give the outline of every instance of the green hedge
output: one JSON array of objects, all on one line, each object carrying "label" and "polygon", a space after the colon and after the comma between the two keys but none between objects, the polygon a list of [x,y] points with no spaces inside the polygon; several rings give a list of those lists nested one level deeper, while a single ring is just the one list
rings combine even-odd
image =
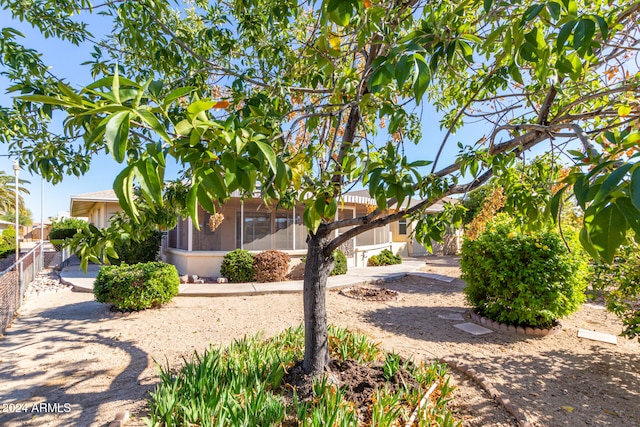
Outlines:
[{"label": "green hedge", "polygon": [[0,259],[5,258],[11,255],[15,254],[15,228],[9,227],[4,230],[0,236]]},{"label": "green hedge", "polygon": [[159,306],[171,301],[177,294],[180,281],[176,268],[172,265],[160,262],[150,262],[131,265],[123,264],[119,266],[109,266],[101,268],[94,283],[94,296],[98,302],[111,304],[119,310],[128,311],[137,311]]},{"label": "green hedge", "polygon": [[525,233],[517,232],[515,222],[504,216],[499,216],[498,220],[487,225],[487,230],[475,240],[466,239],[463,244],[461,261],[462,277],[467,283],[464,292],[468,301],[477,313],[499,322],[520,326],[549,327],[553,322],[574,312],[580,307],[585,298],[584,291],[586,285],[585,276],[588,268],[585,261],[569,253],[560,237],[553,232]]},{"label": "green hedge", "polygon": [[115,242],[114,248],[119,257],[116,259],[109,259],[113,265],[142,263],[157,261],[159,257],[160,246],[163,234],[161,231],[153,231],[149,236],[140,241],[128,240]]},{"label": "green hedge", "polygon": [[67,218],[63,220],[53,223],[49,236],[49,240],[62,240],[73,237],[77,233],[79,229],[83,229],[87,225],[86,221],[76,218]]}]

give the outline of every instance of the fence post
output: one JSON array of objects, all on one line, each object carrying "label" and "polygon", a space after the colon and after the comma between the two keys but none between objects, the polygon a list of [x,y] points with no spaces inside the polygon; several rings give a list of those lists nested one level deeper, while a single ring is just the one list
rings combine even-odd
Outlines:
[{"label": "fence post", "polygon": [[38,251],[33,251],[32,256],[32,261],[33,279],[35,279],[37,272],[38,272],[36,264],[36,252]]},{"label": "fence post", "polygon": [[23,260],[20,260],[17,266],[16,265],[16,269],[18,272],[18,283],[19,299],[18,308],[22,307],[23,295],[23,277],[24,273],[23,268]]}]

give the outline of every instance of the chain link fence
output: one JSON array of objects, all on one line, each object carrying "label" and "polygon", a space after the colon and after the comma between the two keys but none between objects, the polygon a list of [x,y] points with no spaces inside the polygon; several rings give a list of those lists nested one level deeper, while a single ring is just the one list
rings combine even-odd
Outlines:
[{"label": "chain link fence", "polygon": [[0,335],[3,334],[12,321],[18,309],[21,307],[23,298],[27,285],[32,282],[38,273],[44,267],[44,254],[43,247],[38,243],[34,248],[24,255],[22,255],[18,261],[0,273]]}]

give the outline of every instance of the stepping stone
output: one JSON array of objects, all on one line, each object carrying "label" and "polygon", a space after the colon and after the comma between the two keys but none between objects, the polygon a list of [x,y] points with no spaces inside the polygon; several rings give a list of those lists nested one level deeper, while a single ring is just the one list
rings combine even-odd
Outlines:
[{"label": "stepping stone", "polygon": [[455,327],[473,335],[477,336],[486,334],[494,332],[492,330],[481,326],[474,323],[465,323],[454,325]]},{"label": "stepping stone", "polygon": [[450,283],[451,282],[456,279],[451,277],[450,277],[432,273],[420,272],[410,272],[412,273],[407,273],[412,276],[428,278],[446,282]]},{"label": "stepping stone", "polygon": [[451,313],[447,314],[440,314],[439,313],[438,318],[446,320],[463,321],[464,321],[464,319],[462,315],[458,313]]},{"label": "stepping stone", "polygon": [[602,305],[590,303],[585,303],[584,306],[587,307],[599,310],[605,310],[605,307]]},{"label": "stepping stone", "polygon": [[614,335],[593,331],[581,329],[578,329],[578,337],[596,341],[608,343],[613,344],[617,344],[617,337]]}]

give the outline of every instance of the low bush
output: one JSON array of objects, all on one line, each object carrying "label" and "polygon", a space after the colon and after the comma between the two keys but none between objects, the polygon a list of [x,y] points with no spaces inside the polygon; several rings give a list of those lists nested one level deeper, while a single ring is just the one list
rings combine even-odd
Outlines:
[{"label": "low bush", "polygon": [[226,278],[231,282],[250,282],[254,280],[254,256],[246,250],[237,249],[226,254],[223,259],[221,267],[221,275]]},{"label": "low bush", "polygon": [[345,255],[341,250],[338,249],[333,252],[334,263],[334,267],[330,273],[330,276],[346,274],[347,272],[347,259]]},{"label": "low bush", "polygon": [[267,250],[254,256],[254,262],[253,266],[254,270],[254,279],[258,282],[272,282],[285,280],[289,269],[290,256],[285,253],[275,250]]},{"label": "low bush", "polygon": [[5,258],[11,255],[15,254],[15,239],[16,235],[14,227],[9,227],[4,230],[0,236],[0,259]]},{"label": "low bush", "polygon": [[620,247],[612,264],[599,264],[595,266],[590,282],[593,286],[593,292],[597,294],[602,293],[608,310],[614,313],[621,319],[623,326],[622,335],[630,339],[637,338],[640,343],[640,245],[629,238],[629,244]]},{"label": "low bush", "polygon": [[137,311],[159,306],[171,301],[178,293],[179,281],[179,276],[175,266],[160,262],[150,262],[131,265],[123,264],[119,266],[107,266],[100,269],[94,284],[94,296],[98,302],[111,304],[118,309],[124,311]]},{"label": "low bush", "polygon": [[53,222],[49,237],[50,240],[62,240],[73,237],[78,231],[86,226],[87,222],[83,220],[76,218],[68,218],[61,221]]},{"label": "low bush", "polygon": [[367,263],[368,266],[375,266],[394,265],[402,263],[402,258],[398,255],[394,255],[389,249],[384,249],[380,254],[371,256],[368,260]]},{"label": "low bush", "polygon": [[499,322],[520,326],[549,327],[558,319],[566,316],[576,311],[584,300],[585,278],[587,270],[587,265],[584,259],[569,253],[560,237],[553,232],[525,233],[519,232],[514,222],[508,217],[499,215],[476,240],[465,239],[462,248],[461,268],[467,285],[464,291],[467,300],[477,313]]},{"label": "low bush", "polygon": [[119,258],[115,259],[110,259],[111,263],[116,265],[125,264],[131,264],[151,262],[159,260],[159,254],[160,246],[163,234],[159,231],[153,231],[149,236],[139,241],[131,240],[122,240],[115,243],[114,248]]}]

